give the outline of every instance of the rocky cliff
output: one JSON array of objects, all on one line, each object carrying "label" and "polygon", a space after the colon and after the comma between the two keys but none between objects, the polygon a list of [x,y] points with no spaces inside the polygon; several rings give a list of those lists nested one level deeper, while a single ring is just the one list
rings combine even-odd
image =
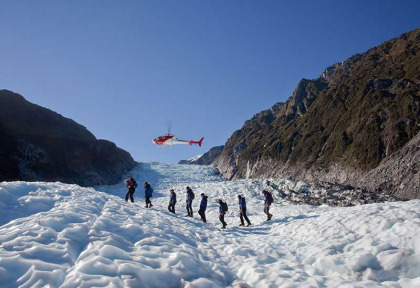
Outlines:
[{"label": "rocky cliff", "polygon": [[134,167],[136,163],[129,153],[117,147],[114,143],[104,140],[99,140],[83,126],[52,111],[29,102],[20,95],[6,90],[0,90],[0,181],[22,180],[27,181],[58,181],[68,183],[75,183],[85,186],[114,183],[119,180],[123,173]]},{"label": "rocky cliff", "polygon": [[202,155],[196,159],[195,158],[188,160],[182,160],[177,164],[185,164],[204,165],[211,165],[214,161],[220,154],[223,150],[224,146],[223,145],[221,146],[216,146],[212,148],[207,152]]},{"label": "rocky cliff", "polygon": [[[353,56],[347,60],[327,68],[317,79],[300,81],[292,96],[284,103],[277,103],[271,109],[258,113],[231,136],[215,163],[220,172],[227,178],[259,177],[264,178],[287,178],[315,183],[320,182],[331,182],[374,190],[384,190],[388,193],[410,198],[420,198],[418,163],[414,154],[418,146],[415,140],[420,130],[420,29],[402,35],[364,53]],[[404,160],[404,168],[397,165]],[[395,172],[387,176],[391,171]]]}]

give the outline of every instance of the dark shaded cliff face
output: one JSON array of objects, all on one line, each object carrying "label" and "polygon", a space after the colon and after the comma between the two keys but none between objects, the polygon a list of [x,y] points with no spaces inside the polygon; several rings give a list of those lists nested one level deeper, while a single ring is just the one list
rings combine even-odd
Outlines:
[{"label": "dark shaded cliff face", "polygon": [[217,146],[213,147],[207,152],[202,155],[202,156],[195,160],[182,160],[177,164],[185,164],[204,165],[211,165],[214,161],[220,154],[223,150],[224,148],[223,144],[222,146]]},{"label": "dark shaded cliff face", "polygon": [[123,173],[137,165],[129,153],[117,147],[114,143],[103,140],[99,140],[83,126],[52,111],[26,101],[21,95],[5,90],[0,90],[0,97],[0,181],[22,180],[27,181],[58,181],[66,183],[74,183],[85,186],[116,183]]},{"label": "dark shaded cliff face", "polygon": [[[302,80],[286,103],[278,103],[271,109],[257,114],[239,130],[235,132],[227,142],[224,150],[215,162],[220,172],[228,178],[257,177],[284,177],[315,181],[334,181],[355,186],[360,185],[359,178],[379,165],[383,161],[404,147],[420,130],[420,28],[391,40],[362,54],[356,55],[343,62],[327,68],[317,80]],[[315,173],[319,179],[314,179]]]}]

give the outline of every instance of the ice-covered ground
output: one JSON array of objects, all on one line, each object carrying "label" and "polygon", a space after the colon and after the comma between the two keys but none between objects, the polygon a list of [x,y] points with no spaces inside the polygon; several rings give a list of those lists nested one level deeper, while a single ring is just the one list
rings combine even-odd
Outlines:
[{"label": "ice-covered ground", "polygon": [[[347,208],[337,207],[297,205],[275,202],[272,209],[273,220],[265,223],[260,192],[265,182],[248,180],[226,182],[209,167],[170,164],[142,163],[132,173],[140,185],[134,196],[136,203],[126,203],[124,184],[91,188],[82,188],[76,185],[53,183],[1,182],[0,187],[0,287],[302,287],[420,287],[420,200],[366,205]],[[238,227],[239,222],[236,196],[240,192],[247,200],[251,227]],[[228,230],[220,230],[216,200],[219,196],[229,202]],[[208,223],[202,223],[197,215],[199,196],[202,192],[209,194]],[[194,218],[185,218],[185,188],[188,184],[195,192]],[[153,208],[145,209],[142,183],[145,179],[154,186]],[[177,216],[167,212],[168,188],[174,188],[178,195]]]}]

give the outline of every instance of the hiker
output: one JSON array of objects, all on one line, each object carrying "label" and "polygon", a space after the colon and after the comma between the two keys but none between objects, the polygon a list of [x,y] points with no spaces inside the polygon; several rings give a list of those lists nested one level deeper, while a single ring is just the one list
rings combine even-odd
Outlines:
[{"label": "hiker", "polygon": [[188,186],[187,185],[186,190],[187,190],[186,207],[188,215],[185,216],[187,217],[193,217],[192,202],[195,197],[194,193],[190,187]]},{"label": "hiker", "polygon": [[246,202],[245,197],[241,196],[243,195],[238,195],[239,204],[240,214],[240,218],[241,224],[238,226],[244,226],[244,217],[247,222],[247,226],[248,228],[251,224],[251,223],[246,214]]},{"label": "hiker", "polygon": [[204,223],[206,223],[206,217],[205,213],[207,205],[207,202],[208,196],[207,196],[203,193],[201,193],[201,199],[202,197],[200,204],[200,208],[198,212],[201,217],[201,218]]},{"label": "hiker", "polygon": [[174,215],[175,213],[175,205],[177,201],[176,200],[176,192],[175,194],[174,189],[170,189],[170,199],[168,208],[169,212],[173,213]]},{"label": "hiker", "polygon": [[270,206],[273,202],[273,198],[271,192],[265,191],[267,190],[262,190],[262,194],[263,194],[265,198],[264,201],[264,212],[267,216],[267,220],[265,221],[269,221],[271,220],[273,215],[269,213]]},{"label": "hiker", "polygon": [[151,208],[153,206],[150,200],[151,196],[152,198],[153,189],[150,184],[146,181],[145,183],[144,181],[145,195],[146,203],[145,208]]},{"label": "hiker", "polygon": [[125,179],[126,188],[128,188],[128,192],[126,194],[125,201],[128,202],[128,198],[130,198],[131,202],[134,203],[133,195],[135,192],[135,188],[138,186],[136,182],[133,177],[129,177],[126,181]]},{"label": "hiker", "polygon": [[224,220],[224,218],[225,214],[228,210],[226,202],[224,202],[220,199],[218,199],[219,207],[219,219],[223,225],[221,229],[226,229],[227,224]]}]

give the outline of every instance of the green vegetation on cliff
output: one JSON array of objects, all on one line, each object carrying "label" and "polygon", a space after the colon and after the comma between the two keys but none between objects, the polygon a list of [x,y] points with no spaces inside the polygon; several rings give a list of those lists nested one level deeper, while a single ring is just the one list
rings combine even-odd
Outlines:
[{"label": "green vegetation on cliff", "polygon": [[230,170],[234,175],[224,175],[230,177],[244,177],[247,163],[255,163],[261,159],[268,159],[292,166],[323,169],[335,164],[366,172],[375,167],[386,157],[399,150],[420,131],[420,29],[402,35],[364,53],[356,55],[343,62],[327,68],[320,78],[313,80],[302,80],[286,103],[278,103],[270,109],[257,114],[239,130],[233,133],[217,162],[236,166]]}]

